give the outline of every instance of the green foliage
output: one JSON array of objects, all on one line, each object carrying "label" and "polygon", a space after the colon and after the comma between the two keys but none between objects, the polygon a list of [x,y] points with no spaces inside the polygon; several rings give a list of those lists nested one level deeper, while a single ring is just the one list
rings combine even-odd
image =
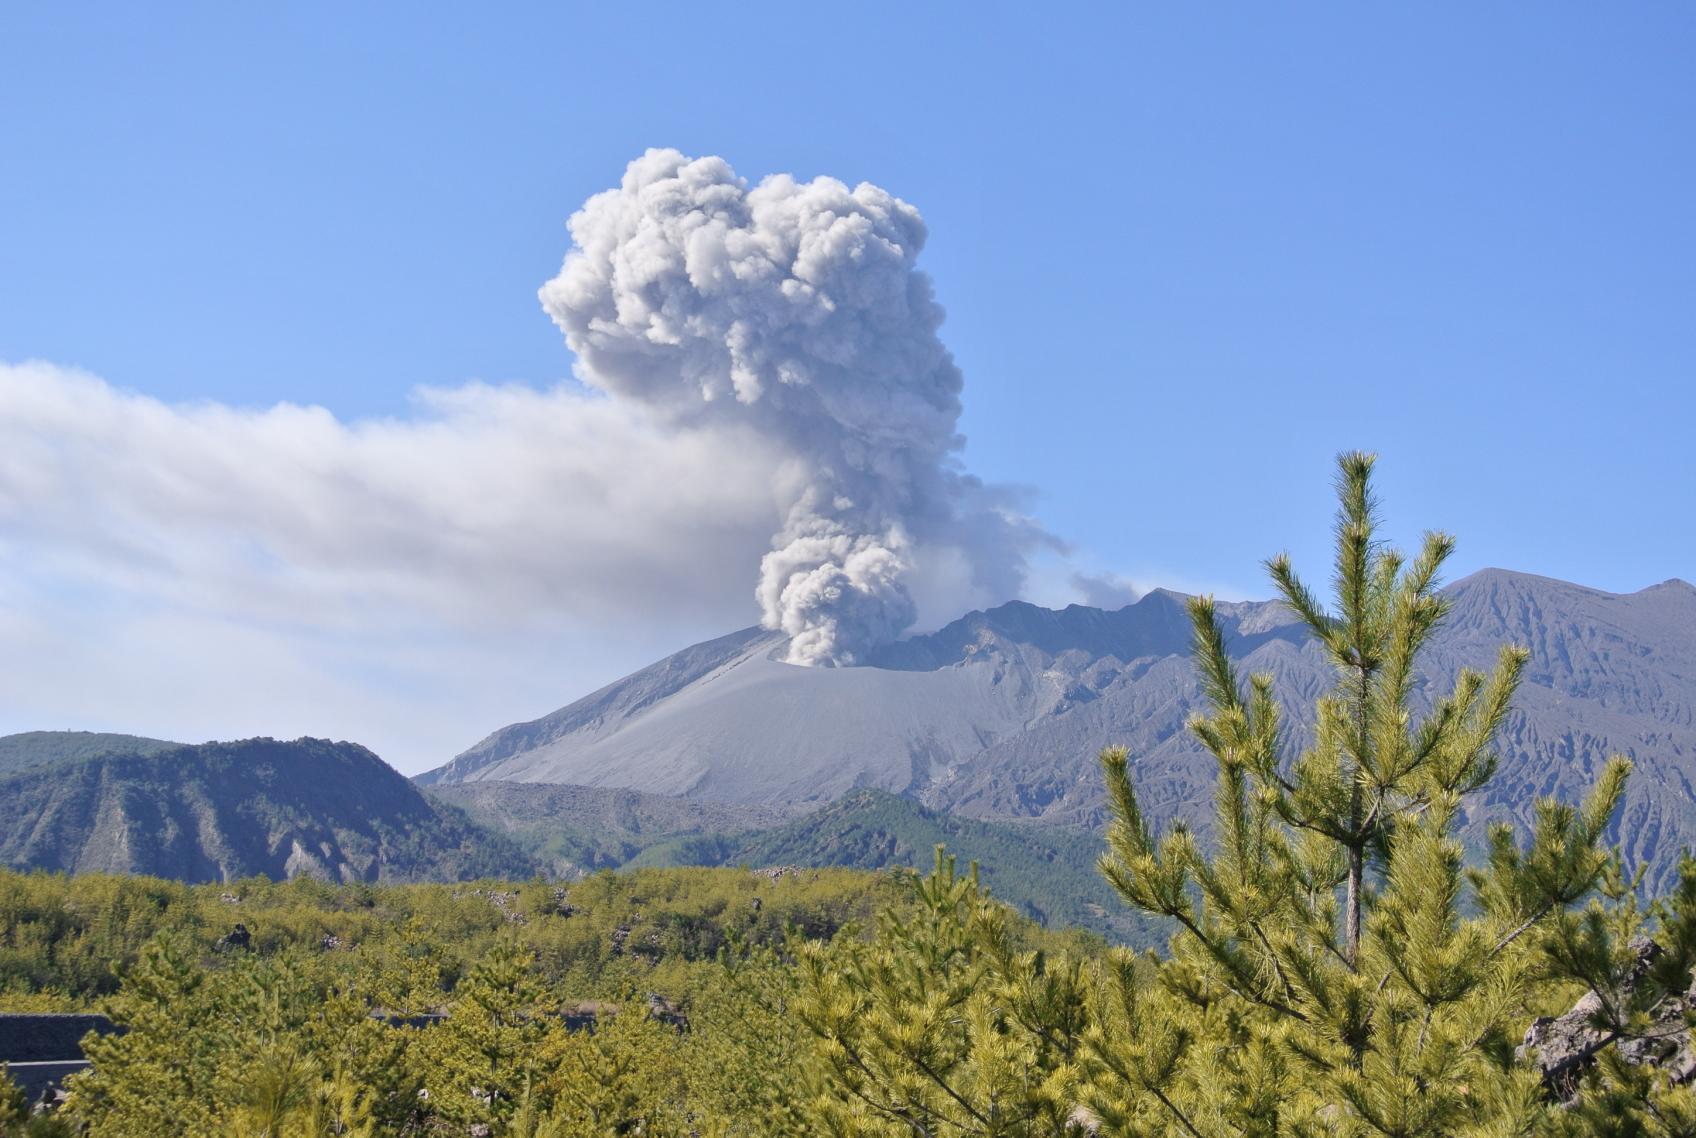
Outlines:
[{"label": "green foliage", "polygon": [[[1293,754],[1269,675],[1237,676],[1209,598],[1191,602],[1197,667],[1213,711],[1190,725],[1218,762],[1217,849],[1205,852],[1183,826],[1157,837],[1144,820],[1122,750],[1102,756],[1114,815],[1103,873],[1131,906],[1177,923],[1170,961],[1158,967],[1124,960],[1113,970],[1113,1000],[1092,1034],[1093,1102],[1109,1134],[1395,1135],[1518,1134],[1546,1128],[1550,1118],[1537,1070],[1514,1056],[1529,1005],[1560,980],[1603,983],[1619,975],[1623,953],[1599,906],[1581,919],[1569,907],[1595,890],[1611,863],[1600,839],[1623,790],[1628,763],[1610,760],[1584,807],[1542,802],[1528,844],[1498,827],[1484,865],[1469,873],[1457,835],[1462,797],[1483,787],[1497,766],[1493,740],[1506,715],[1527,654],[1507,647],[1491,675],[1466,671],[1421,716],[1415,704],[1420,650],[1448,607],[1437,580],[1454,542],[1432,533],[1411,562],[1379,542],[1368,455],[1340,458],[1334,610],[1326,609],[1281,556],[1268,563],[1274,584],[1336,666],[1337,686],[1318,701],[1311,740]],[[1689,983],[1690,959],[1668,966]]]},{"label": "green foliage", "polygon": [[539,1055],[560,1029],[546,1013],[544,990],[534,975],[532,955],[512,941],[500,942],[478,962],[456,989],[446,1022],[420,1034],[415,1050],[432,1076],[425,1081],[433,1112],[449,1122],[498,1124],[510,1119],[536,1079]]},{"label": "green foliage", "polygon": [[950,1134],[1023,1138],[1083,1133],[1081,1120],[1073,1117],[1085,1018],[1085,975],[1074,961],[1018,951],[1007,928],[1005,910],[988,899],[974,875],[960,878],[938,847],[936,869],[916,886],[917,903],[909,917],[886,911],[871,941],[808,942],[797,945],[799,980],[795,1017],[820,1041],[815,1133],[875,1136]]},{"label": "green foliage", "polygon": [[[1558,1133],[1576,1136],[1653,1136],[1657,1138],[1689,1138],[1696,1133],[1696,1087],[1675,1084],[1670,1077],[1681,1062],[1677,1045],[1688,1040],[1693,1008],[1690,997],[1692,969],[1696,967],[1696,862],[1687,853],[1680,861],[1678,887],[1646,908],[1639,904],[1633,882],[1624,881],[1616,871],[1608,873],[1599,898],[1581,910],[1561,913],[1548,940],[1548,972],[1588,992],[1582,1005],[1588,1012],[1586,1052],[1597,1060],[1589,1071],[1569,1072],[1558,1079],[1553,1090],[1570,1095],[1571,1108],[1559,1120]],[[1624,1062],[1626,1049],[1652,1062]]]},{"label": "green foliage", "polygon": [[0,1134],[6,1134],[19,1127],[28,1119],[29,1105],[23,1092],[11,1079],[4,1064],[0,1064]]},{"label": "green foliage", "polygon": [[504,937],[515,937],[533,953],[541,980],[565,998],[591,998],[632,984],[681,998],[695,968],[708,966],[734,940],[756,945],[781,945],[791,925],[809,936],[829,938],[845,923],[864,920],[902,894],[894,877],[833,870],[764,874],[735,869],[673,869],[595,875],[572,884],[476,882],[459,885],[335,886],[308,878],[279,883],[258,877],[221,885],[192,886],[152,878],[0,872],[0,1006],[14,1010],[83,1009],[118,991],[122,975],[141,959],[145,945],[165,933],[193,946],[197,963],[236,922],[245,925],[261,955],[297,948],[367,974],[366,984],[385,983],[384,1005],[415,1012],[435,1008],[466,972]]},{"label": "green foliage", "polygon": [[107,1010],[127,1033],[85,1040],[84,1047],[94,1069],[74,1080],[68,1112],[100,1132],[133,1135],[182,1135],[320,1133],[332,1118],[347,1126],[374,1125],[374,1119],[399,1128],[416,1114],[417,1079],[406,1069],[404,1034],[371,1017],[368,1002],[323,959],[293,950],[274,955],[238,954],[223,968],[204,967],[187,944],[168,936],[149,944]]},{"label": "green foliage", "polygon": [[737,942],[721,953],[719,974],[699,992],[690,1007],[690,1045],[683,1055],[683,1078],[700,1103],[702,1116],[726,1120],[721,1134],[738,1138],[777,1138],[806,1132],[811,1116],[811,1102],[799,1058],[807,1055],[810,1039],[795,1014],[797,979],[791,956],[775,947],[754,948]]},{"label": "green foliage", "polygon": [[[596,875],[563,888],[546,882],[413,886],[330,885],[309,879],[189,886],[152,879],[0,873],[0,1009],[100,1008],[128,1031],[84,1042],[94,1070],[75,1079],[69,1105],[53,1126],[72,1120],[97,1135],[424,1134],[441,1127],[489,1126],[493,1134],[577,1135],[793,1134],[794,1109],[752,1110],[794,1100],[784,1067],[804,1051],[795,1024],[769,1002],[774,977],[790,975],[783,952],[791,937],[830,938],[910,899],[897,877],[843,871],[761,872],[727,869],[680,869]],[[646,1014],[651,992],[689,1017],[690,1031]],[[250,951],[217,951],[217,941],[238,921],[251,931]],[[566,1028],[584,1000],[599,1014],[593,1032]],[[433,1013],[446,1018],[427,1027],[390,1024]]]},{"label": "green foliage", "polygon": [[[1081,977],[1077,963],[1055,971],[1065,946],[1090,951],[1094,942],[1040,929],[1002,909],[966,879],[834,871],[679,869],[596,875],[564,888],[543,882],[449,886],[333,886],[308,879],[188,886],[149,879],[0,874],[8,1007],[42,1002],[104,1009],[126,1032],[84,1041],[94,1069],[73,1080],[69,1104],[53,1125],[73,1122],[96,1135],[225,1135],[421,1134],[487,1127],[490,1134],[772,1136],[819,1132],[828,1077],[801,1008],[818,995],[796,958],[840,951],[844,961],[896,960],[913,938],[964,943],[972,963],[943,986],[954,993],[970,977],[973,1042],[948,1076],[1001,1111],[1029,1062],[1068,1072],[1037,1098],[1051,1119],[1071,1075],[1079,1030],[1074,996],[1062,1046],[1043,1038],[1039,996],[1060,976]],[[218,938],[239,920],[252,933],[249,951],[217,951]],[[886,986],[867,998],[886,1007],[901,995]],[[585,1000],[596,1016],[593,1031],[580,1029]],[[878,929],[862,950],[860,928]]]}]

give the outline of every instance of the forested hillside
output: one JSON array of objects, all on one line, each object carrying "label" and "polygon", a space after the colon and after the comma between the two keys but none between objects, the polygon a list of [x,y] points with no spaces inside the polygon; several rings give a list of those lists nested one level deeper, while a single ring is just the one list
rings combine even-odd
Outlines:
[{"label": "forested hillside", "polygon": [[872,869],[899,865],[923,870],[933,859],[936,846],[943,845],[964,864],[975,864],[986,887],[1023,914],[1051,927],[1080,927],[1145,947],[1163,942],[1167,931],[1149,926],[1124,910],[1096,866],[1106,847],[1099,835],[1072,828],[990,823],[936,812],[909,798],[865,788],[783,826],[749,834],[731,844],[718,860],[723,864],[772,865],[826,865]]},{"label": "forested hillside", "polygon": [[551,874],[569,878],[588,872],[637,864],[717,864],[720,859],[672,858],[668,851],[695,844],[695,838],[715,847],[727,846],[734,836],[783,823],[791,812],[757,807],[694,801],[618,788],[484,781],[475,783],[430,785],[427,796],[462,809],[483,826],[505,833],[527,850]]},{"label": "forested hillside", "polygon": [[287,742],[265,739],[183,746],[119,736],[36,733],[0,741],[0,754],[19,756],[16,768],[0,774],[0,863],[16,868],[152,874],[187,881],[224,881],[260,874],[280,879],[305,874],[332,880],[452,880],[484,875],[529,876],[535,863],[508,839],[479,828],[457,809],[430,801],[398,773],[360,745],[308,739]]},{"label": "forested hillside", "polygon": [[152,754],[177,747],[181,744],[133,735],[75,731],[31,731],[0,737],[0,775],[70,759],[83,759],[115,754]]}]

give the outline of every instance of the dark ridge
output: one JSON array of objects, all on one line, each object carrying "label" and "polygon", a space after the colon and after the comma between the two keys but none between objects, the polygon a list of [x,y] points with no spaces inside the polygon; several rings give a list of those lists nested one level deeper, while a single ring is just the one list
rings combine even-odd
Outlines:
[{"label": "dark ridge", "polygon": [[133,735],[72,731],[32,731],[0,737],[0,775],[56,762],[116,754],[151,754],[177,747],[183,744]]}]

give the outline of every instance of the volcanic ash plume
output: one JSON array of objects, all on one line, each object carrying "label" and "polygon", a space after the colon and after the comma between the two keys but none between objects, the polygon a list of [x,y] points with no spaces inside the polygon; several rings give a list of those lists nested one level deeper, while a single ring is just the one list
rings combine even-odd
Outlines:
[{"label": "volcanic ash plume", "polygon": [[593,196],[569,222],[574,244],[558,276],[541,288],[541,300],[579,358],[581,378],[616,399],[635,401],[679,425],[723,421],[752,427],[791,455],[803,473],[763,563],[757,591],[765,625],[789,634],[791,663],[851,665],[913,623],[916,609],[907,584],[917,557],[928,544],[947,544],[962,554],[978,580],[1020,572],[1018,522],[980,503],[985,489],[958,468],[961,374],[936,333],[944,317],[927,276],[914,267],[927,233],[916,209],[873,185],[772,176],[750,187],[720,157],[690,159],[674,150],[654,150],[630,164],[619,187]]}]

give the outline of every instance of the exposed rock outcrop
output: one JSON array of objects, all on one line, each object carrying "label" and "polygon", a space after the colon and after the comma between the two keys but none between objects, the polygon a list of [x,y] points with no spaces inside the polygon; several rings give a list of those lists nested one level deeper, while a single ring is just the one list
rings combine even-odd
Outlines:
[{"label": "exposed rock outcrop", "polygon": [[[1540,1017],[1532,1023],[1518,1052],[1521,1058],[1535,1056],[1550,1095],[1567,1105],[1576,1100],[1583,1076],[1594,1067],[1600,1054],[1612,1046],[1628,1064],[1657,1066],[1676,1086],[1696,1081],[1696,1050],[1691,1043],[1690,1016],[1696,1009],[1696,983],[1683,992],[1665,997],[1652,1009],[1650,1026],[1641,1034],[1618,1035],[1603,1026],[1604,1000],[1595,990],[1585,994],[1569,1011],[1558,1017]],[[1629,999],[1647,979],[1652,966],[1664,954],[1661,946],[1646,938],[1632,943],[1637,958],[1621,984],[1621,996]]]}]

